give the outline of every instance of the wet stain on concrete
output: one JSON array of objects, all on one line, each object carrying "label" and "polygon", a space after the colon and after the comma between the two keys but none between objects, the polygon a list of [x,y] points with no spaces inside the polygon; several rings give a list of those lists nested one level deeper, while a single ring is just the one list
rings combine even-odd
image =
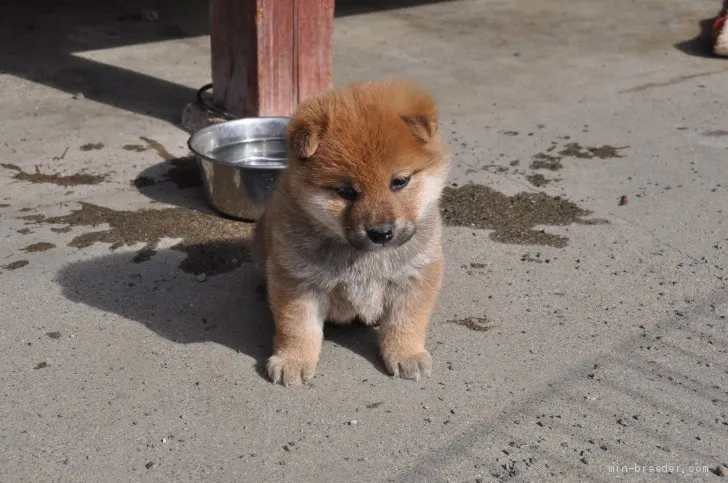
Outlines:
[{"label": "wet stain on concrete", "polygon": [[468,318],[453,320],[448,320],[447,323],[458,325],[465,327],[470,330],[474,331],[483,332],[490,330],[492,327],[492,325],[487,317],[468,317]]},{"label": "wet stain on concrete", "polygon": [[18,219],[23,220],[28,222],[30,222],[25,224],[36,223],[44,219],[45,217],[44,215],[40,214],[36,214],[34,215],[27,215],[19,217]]},{"label": "wet stain on concrete", "polygon": [[157,141],[151,138],[143,136],[140,136],[140,139],[146,143],[148,147],[154,150],[159,156],[165,160],[170,161],[176,158],[175,156],[169,152],[169,151],[164,145]]},{"label": "wet stain on concrete", "polygon": [[125,150],[135,152],[142,152],[147,150],[148,148],[147,146],[136,144],[128,144],[121,147]]},{"label": "wet stain on concrete", "polygon": [[529,167],[534,170],[543,169],[547,170],[556,171],[562,169],[563,165],[561,163],[561,157],[551,155],[544,153],[537,153],[533,158],[532,162]]},{"label": "wet stain on concrete", "polygon": [[55,248],[56,246],[55,244],[46,242],[39,242],[26,246],[21,250],[27,253],[40,252],[49,250]]},{"label": "wet stain on concrete", "polygon": [[556,171],[563,168],[562,160],[565,158],[590,159],[596,158],[601,159],[621,158],[625,156],[620,152],[630,146],[623,146],[617,147],[608,145],[596,146],[583,146],[576,142],[571,142],[566,144],[555,154],[548,154],[558,150],[558,143],[554,141],[550,147],[544,152],[538,153],[532,157],[532,161],[530,165],[530,169],[537,170],[541,169],[546,170]]},{"label": "wet stain on concrete", "polygon": [[138,189],[153,185],[157,183],[157,181],[156,181],[150,177],[146,176],[139,176],[132,181],[132,185]]},{"label": "wet stain on concrete", "polygon": [[18,165],[3,163],[0,166],[6,169],[16,171],[13,179],[35,183],[48,183],[66,187],[68,186],[87,185],[95,185],[101,183],[106,179],[107,175],[94,175],[82,172],[65,176],[58,173],[51,174],[41,173],[39,166],[35,166],[35,173],[29,173],[22,170]]},{"label": "wet stain on concrete", "polygon": [[184,189],[198,187],[202,185],[196,158],[193,156],[175,157],[164,145],[154,139],[143,136],[139,138],[146,143],[146,146],[138,145],[125,145],[124,149],[140,152],[150,149],[154,150],[159,156],[170,164],[170,169],[165,173],[165,177],[160,180],[155,180],[150,177],[142,175],[133,180],[132,184],[138,189],[153,185],[162,182],[171,181],[180,189]]},{"label": "wet stain on concrete", "polygon": [[533,185],[537,187],[541,187],[548,184],[553,180],[547,178],[541,174],[532,174],[526,176],[526,179]]},{"label": "wet stain on concrete", "polygon": [[26,266],[29,264],[28,260],[18,260],[2,266],[0,268],[7,270],[15,270]]},{"label": "wet stain on concrete", "polygon": [[557,153],[562,156],[567,157],[572,157],[582,159],[588,159],[597,158],[602,159],[619,158],[624,157],[620,152],[620,151],[629,147],[629,146],[616,147],[607,145],[599,146],[601,147],[581,146],[579,143],[573,142],[565,145],[563,149]]},{"label": "wet stain on concrete", "polygon": [[139,263],[150,259],[156,252],[158,244],[162,238],[178,238],[183,239],[171,248],[184,253],[188,256],[180,263],[179,268],[189,273],[213,275],[227,272],[250,260],[249,247],[254,224],[239,222],[181,207],[154,210],[148,209],[137,211],[119,211],[88,203],[81,203],[81,207],[67,215],[38,219],[35,223],[54,224],[65,224],[69,227],[84,226],[96,227],[107,223],[108,228],[79,235],[69,242],[68,246],[79,248],[86,248],[97,242],[109,243],[112,251],[121,247],[143,243],[144,247],[135,254],[133,262]]},{"label": "wet stain on concrete", "polygon": [[142,175],[134,179],[131,184],[138,189],[142,189],[151,186],[164,182],[171,182],[175,184],[178,189],[187,189],[201,186],[202,184],[196,159],[192,156],[177,158],[167,161],[170,165],[169,169],[165,174],[163,179],[156,180],[148,176]]},{"label": "wet stain on concrete", "polygon": [[86,152],[94,150],[99,150],[105,147],[103,143],[88,143],[83,145],[78,148],[82,151]]},{"label": "wet stain on concrete", "polygon": [[474,184],[469,184],[458,188],[447,187],[443,192],[441,207],[444,223],[450,226],[459,226],[494,230],[490,235],[491,240],[503,243],[530,245],[544,245],[556,247],[565,247],[568,243],[568,238],[561,236],[547,233],[543,230],[535,230],[534,227],[540,225],[564,226],[574,223],[587,224],[604,223],[604,220],[586,220],[582,218],[592,213],[562,198],[550,196],[542,192],[536,193],[520,193],[509,197],[486,186]]}]

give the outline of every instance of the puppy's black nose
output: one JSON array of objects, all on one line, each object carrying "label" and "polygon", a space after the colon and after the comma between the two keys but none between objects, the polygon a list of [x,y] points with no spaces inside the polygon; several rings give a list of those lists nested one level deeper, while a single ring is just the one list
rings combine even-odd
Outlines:
[{"label": "puppy's black nose", "polygon": [[369,239],[373,242],[378,244],[382,244],[390,241],[393,237],[393,224],[383,224],[367,229],[366,232]]}]

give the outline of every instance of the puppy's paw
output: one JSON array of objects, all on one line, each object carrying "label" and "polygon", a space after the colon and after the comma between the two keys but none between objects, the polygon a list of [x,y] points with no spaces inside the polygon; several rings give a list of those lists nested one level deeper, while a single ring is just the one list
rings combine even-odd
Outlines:
[{"label": "puppy's paw", "polygon": [[385,365],[390,374],[396,377],[418,380],[424,377],[429,377],[431,372],[432,360],[430,353],[426,350],[423,351],[412,355],[402,356],[398,354],[388,354],[383,357]]},{"label": "puppy's paw", "polygon": [[298,354],[287,352],[275,354],[268,359],[267,366],[267,371],[269,376],[274,383],[281,383],[286,386],[298,385],[308,381],[313,378],[316,369],[317,361],[302,357]]}]

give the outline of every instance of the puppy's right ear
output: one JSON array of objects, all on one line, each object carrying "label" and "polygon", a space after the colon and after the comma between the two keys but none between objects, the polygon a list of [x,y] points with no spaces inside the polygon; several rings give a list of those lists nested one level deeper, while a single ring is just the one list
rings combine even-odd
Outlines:
[{"label": "puppy's right ear", "polygon": [[321,140],[321,128],[307,119],[294,118],[288,126],[288,137],[292,151],[302,159],[307,159],[315,154]]}]

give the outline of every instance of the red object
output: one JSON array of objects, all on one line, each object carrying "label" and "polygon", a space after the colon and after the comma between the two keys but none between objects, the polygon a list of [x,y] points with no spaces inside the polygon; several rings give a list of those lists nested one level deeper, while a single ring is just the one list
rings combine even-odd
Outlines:
[{"label": "red object", "polygon": [[330,89],[333,84],[333,34],[334,0],[210,0],[210,16],[213,96],[216,103],[238,116],[289,116],[304,99],[320,91]]},{"label": "red object", "polygon": [[713,43],[715,44],[718,38],[721,33],[726,21],[727,16],[723,16],[717,18],[714,22],[712,31]]}]

